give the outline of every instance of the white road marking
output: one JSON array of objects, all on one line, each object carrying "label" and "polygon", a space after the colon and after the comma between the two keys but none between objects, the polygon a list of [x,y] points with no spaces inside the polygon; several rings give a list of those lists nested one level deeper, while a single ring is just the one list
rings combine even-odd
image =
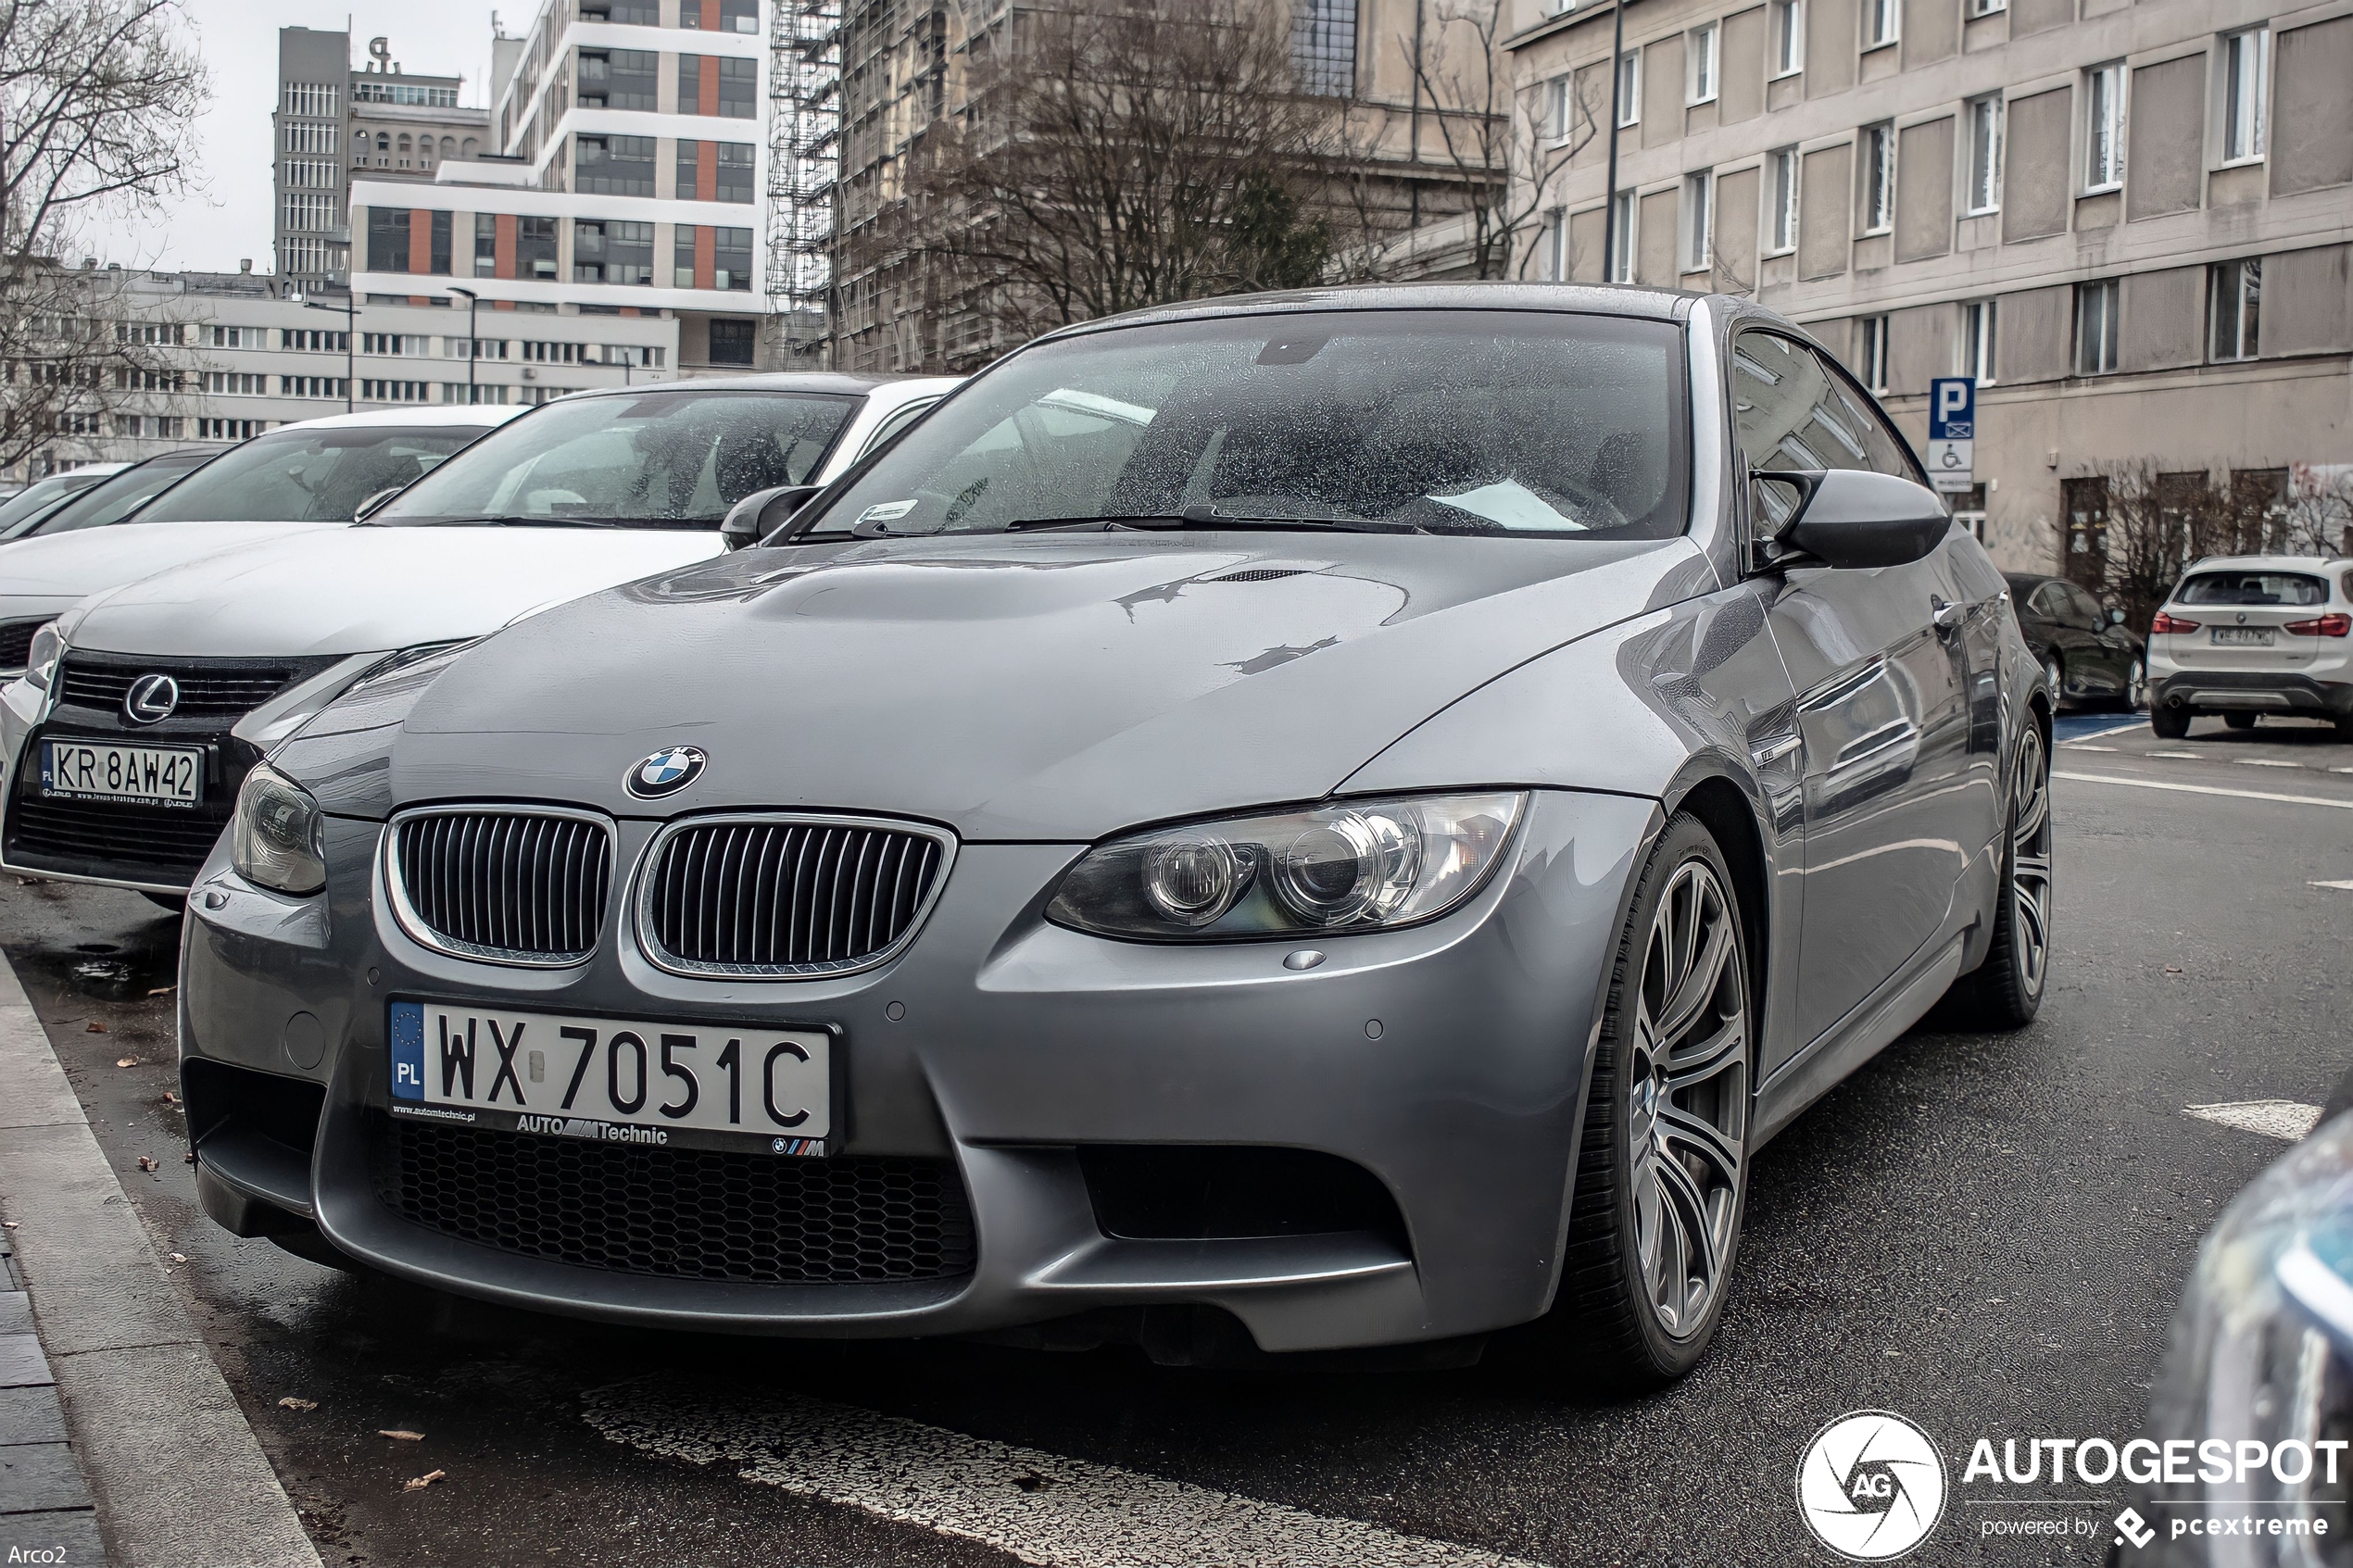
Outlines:
[{"label": "white road marking", "polygon": [[2320,1118],[2322,1107],[2294,1101],[2273,1099],[2185,1107],[2184,1115],[2233,1128],[2293,1142],[2307,1136]]},{"label": "white road marking", "polygon": [[2310,882],[2309,885],[2344,891],[2353,891],[2353,880],[2321,880]]},{"label": "white road marking", "polygon": [[2202,754],[2195,752],[2178,751],[2152,751],[2143,755],[2152,758],[2191,759],[2201,759]]},{"label": "white road marking", "polygon": [[2287,803],[2303,804],[2353,809],[2353,798],[2345,799],[2241,790],[2161,781],[2085,774],[2055,771],[2052,777],[2072,781]]},{"label": "white road marking", "polygon": [[583,1399],[585,1419],[613,1442],[703,1465],[731,1463],[742,1478],[995,1548],[1046,1568],[1542,1568],[1522,1560],[1033,1449],[992,1442],[901,1418],[800,1397],[752,1397],[717,1401],[665,1396],[649,1383],[633,1382],[590,1391]]},{"label": "white road marking", "polygon": [[[2061,746],[2080,746],[2082,741],[2099,738],[2133,731],[2144,730],[2147,727],[2145,721],[2136,720],[2100,730],[2090,732],[2080,737],[2060,743]],[[2086,746],[2082,749],[2108,749]]]},{"label": "white road marking", "polygon": [[2119,747],[2089,745],[2081,743],[2062,743],[2065,749],[2108,753],[2118,752]]},{"label": "white road marking", "polygon": [[2260,759],[2236,759],[2239,765],[2279,768],[2300,768],[2302,764],[2289,760]]}]

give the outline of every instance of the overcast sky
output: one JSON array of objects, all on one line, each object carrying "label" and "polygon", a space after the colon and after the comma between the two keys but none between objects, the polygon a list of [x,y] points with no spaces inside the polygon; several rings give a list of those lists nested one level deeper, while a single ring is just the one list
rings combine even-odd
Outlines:
[{"label": "overcast sky", "polygon": [[361,11],[296,0],[182,0],[213,81],[213,102],[195,125],[196,188],[161,216],[111,214],[90,224],[79,253],[132,267],[235,270],[241,258],[252,257],[257,272],[271,269],[270,118],[275,88],[277,32],[282,26],[351,30],[354,59],[364,60],[370,37],[387,35],[393,56],[411,74],[463,74],[462,105],[485,105],[494,10],[510,35],[522,31],[536,11],[536,0],[508,0],[500,6],[479,0],[399,0]]}]

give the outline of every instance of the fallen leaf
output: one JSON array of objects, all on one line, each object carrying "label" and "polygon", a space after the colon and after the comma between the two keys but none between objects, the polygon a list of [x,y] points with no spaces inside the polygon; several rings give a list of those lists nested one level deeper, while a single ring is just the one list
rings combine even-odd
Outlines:
[{"label": "fallen leaf", "polygon": [[0,1228],[4,1228],[12,1230],[19,1227],[19,1223],[16,1222],[0,1222]]},{"label": "fallen leaf", "polygon": [[194,1165],[199,1161],[195,1150],[192,1149],[183,1156],[183,1163]]},{"label": "fallen leaf", "polygon": [[447,1472],[442,1470],[435,1470],[420,1476],[412,1478],[404,1483],[404,1490],[412,1491],[422,1490],[441,1480],[446,1479]]},{"label": "fallen leaf", "polygon": [[2178,974],[2183,972],[2182,969],[2176,966],[2165,966],[2164,972],[2171,974]]},{"label": "fallen leaf", "polygon": [[126,1057],[119,1060],[116,1064],[119,1068],[130,1068],[138,1065],[140,1060],[135,1057]]},{"label": "fallen leaf", "polygon": [[99,1021],[92,1020],[85,1023],[85,1032],[103,1035],[109,1032],[106,1024]]},{"label": "fallen leaf", "polygon": [[179,1103],[176,1096],[170,1091],[167,1090],[161,1095],[162,1102],[168,1104],[175,1104]]},{"label": "fallen leaf", "polygon": [[157,1161],[149,1157],[142,1156],[137,1159],[138,1168],[143,1172],[153,1172],[158,1169]]},{"label": "fallen leaf", "polygon": [[404,1429],[380,1429],[379,1436],[404,1441],[422,1441],[424,1436],[423,1433]]},{"label": "fallen leaf", "polygon": [[169,1261],[173,1264],[183,1264],[188,1261],[184,1255],[175,1252],[168,1255]]},{"label": "fallen leaf", "polygon": [[291,1396],[281,1398],[277,1404],[280,1408],[298,1411],[315,1411],[318,1407],[317,1401]]},{"label": "fallen leaf", "polygon": [[147,996],[152,997],[169,994],[177,989],[173,985],[154,988],[147,992]]}]

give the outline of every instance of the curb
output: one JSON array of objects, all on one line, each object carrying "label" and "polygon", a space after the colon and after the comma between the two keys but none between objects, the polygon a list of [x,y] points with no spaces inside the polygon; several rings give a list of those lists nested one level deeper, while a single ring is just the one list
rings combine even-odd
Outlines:
[{"label": "curb", "polygon": [[[0,961],[0,1211],[19,1227],[0,1233],[18,1296],[0,1294],[0,1383],[13,1345],[19,1370],[19,1388],[0,1387],[0,1463],[12,1452],[29,1455],[27,1479],[46,1488],[37,1497],[63,1499],[70,1466],[57,1467],[69,1449],[82,1474],[71,1485],[80,1500],[51,1509],[46,1529],[89,1528],[92,1506],[114,1568],[321,1568],[321,1561],[116,1178],[12,969]],[[29,1309],[38,1338],[6,1326],[11,1300]],[[14,1528],[35,1515],[0,1512],[0,1549],[14,1544]],[[17,1406],[25,1403],[25,1439],[8,1436]],[[86,1547],[55,1561],[90,1562]],[[61,1405],[62,1428],[41,1420]]]}]

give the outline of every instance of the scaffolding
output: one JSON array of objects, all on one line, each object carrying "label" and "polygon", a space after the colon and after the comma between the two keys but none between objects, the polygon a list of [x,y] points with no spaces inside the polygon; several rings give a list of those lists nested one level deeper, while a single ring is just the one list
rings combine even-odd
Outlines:
[{"label": "scaffolding", "polygon": [[785,349],[794,358],[823,354],[829,339],[836,201],[840,158],[842,0],[772,0],[766,279],[768,290],[777,302]]}]

